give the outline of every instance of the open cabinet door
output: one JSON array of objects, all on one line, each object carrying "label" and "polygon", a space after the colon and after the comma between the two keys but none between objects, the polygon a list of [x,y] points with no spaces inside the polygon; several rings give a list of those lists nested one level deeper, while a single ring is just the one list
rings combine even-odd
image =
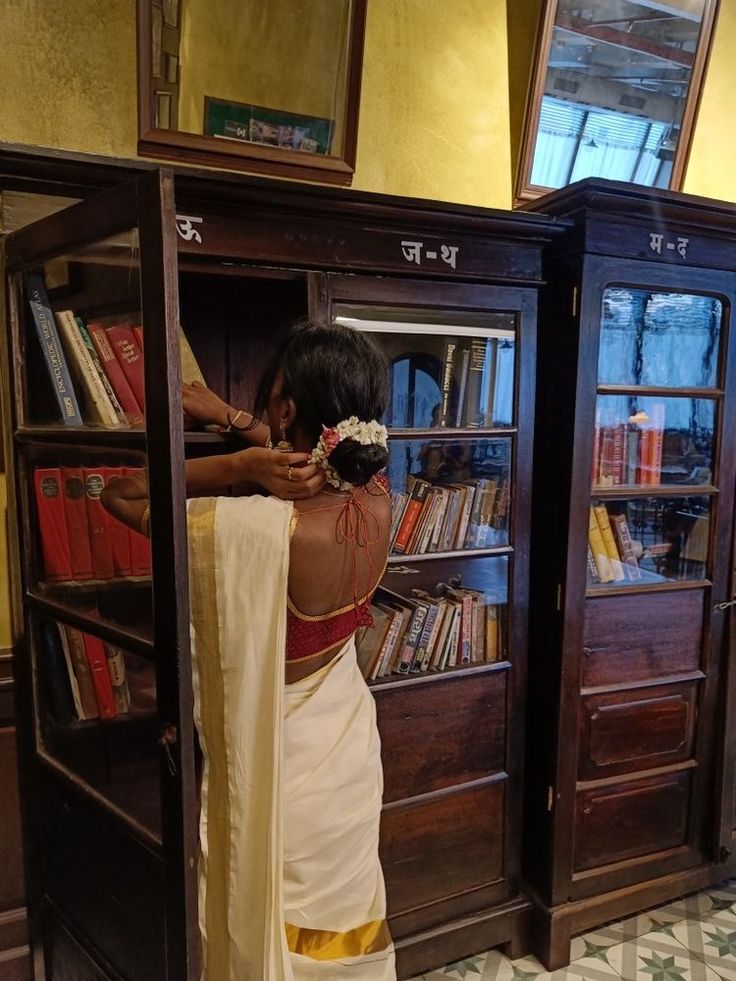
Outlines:
[{"label": "open cabinet door", "polygon": [[[3,385],[12,485],[13,542],[23,582],[18,612],[24,629],[17,662],[25,824],[29,831],[29,889],[36,978],[84,976],[180,981],[199,977],[196,874],[197,812],[189,651],[185,485],[179,345],[177,265],[173,176],[159,169],[94,196],[10,234],[5,241],[6,328],[4,332]],[[126,475],[140,488],[147,477],[150,506],[150,541],[108,516],[99,497],[109,479]]]}]

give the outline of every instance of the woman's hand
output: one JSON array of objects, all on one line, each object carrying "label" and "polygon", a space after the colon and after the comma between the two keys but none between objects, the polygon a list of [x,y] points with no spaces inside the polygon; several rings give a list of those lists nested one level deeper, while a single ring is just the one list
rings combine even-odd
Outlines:
[{"label": "woman's hand", "polygon": [[236,454],[238,470],[242,475],[240,479],[256,483],[274,495],[285,500],[305,499],[313,496],[323,488],[326,478],[323,470],[316,465],[308,463],[309,453],[284,453],[275,450],[257,447],[253,447]]},{"label": "woman's hand", "polygon": [[192,384],[184,383],[182,390],[182,398],[185,420],[185,428],[198,424],[215,424],[225,428],[229,425],[237,410],[235,410],[220,398],[215,392],[195,380]]}]

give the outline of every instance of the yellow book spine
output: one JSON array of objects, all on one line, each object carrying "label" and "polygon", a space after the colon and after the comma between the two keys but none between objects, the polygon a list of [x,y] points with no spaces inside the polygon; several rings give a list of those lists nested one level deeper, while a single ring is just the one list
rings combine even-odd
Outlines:
[{"label": "yellow book spine", "polygon": [[611,582],[614,578],[610,562],[593,508],[591,508],[590,512],[588,540],[598,572],[598,575],[601,583]]},{"label": "yellow book spine", "polygon": [[598,505],[593,508],[593,512],[599,528],[605,550],[610,563],[612,575],[614,581],[623,581],[626,577],[623,564],[616,543],[606,507],[603,505]]}]

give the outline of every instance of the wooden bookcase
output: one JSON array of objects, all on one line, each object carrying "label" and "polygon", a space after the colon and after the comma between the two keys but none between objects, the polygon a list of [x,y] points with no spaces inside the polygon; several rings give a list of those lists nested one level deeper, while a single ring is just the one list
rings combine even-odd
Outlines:
[{"label": "wooden bookcase", "polygon": [[[510,491],[503,542],[391,558],[383,585],[404,596],[451,581],[494,597],[505,618],[503,657],[435,672],[381,678],[374,687],[384,751],[386,794],[381,845],[400,974],[403,978],[494,945],[526,950],[530,905],[520,892],[531,478],[537,304],[542,248],[564,225],[548,219],[192,171],[163,171],[137,164],[8,149],[0,155],[0,186],[21,213],[24,195],[39,193],[86,199],[13,232],[5,240],[7,326],[4,388],[10,428],[6,453],[14,474],[13,508],[25,630],[17,655],[24,803],[29,861],[30,919],[36,977],[177,981],[197,978],[199,937],[196,922],[197,778],[189,676],[184,463],[185,455],[241,448],[219,434],[182,432],[177,327],[179,317],[209,384],[235,405],[251,405],[261,368],[287,324],[304,315],[355,318],[384,342],[394,361],[406,358],[436,393],[444,338],[504,338],[507,362],[503,420],[490,409],[470,427],[441,426],[418,414],[415,389],[411,421],[391,428],[391,461],[398,474],[422,473],[422,446],[432,446],[440,456],[459,446],[467,466],[458,479],[483,480],[489,462],[502,458]],[[32,484],[34,467],[148,466],[153,530],[151,577],[76,584],[45,582]],[[49,296],[54,310],[69,308],[87,318],[141,318],[145,342],[146,430],[63,427],[37,384],[44,370],[23,291],[23,270],[43,266],[51,277],[52,262],[58,278]],[[47,653],[41,642],[48,620],[82,630],[123,649],[147,696],[127,718],[59,724],[54,717]]]},{"label": "wooden bookcase", "polygon": [[[536,951],[551,970],[568,963],[570,935],[729,877],[734,872],[734,676],[729,604],[733,594],[732,568],[736,422],[736,355],[732,322],[736,261],[733,207],[703,199],[592,180],[544,197],[532,209],[570,219],[574,225],[547,252],[541,316],[535,466],[526,794],[525,879],[535,903]],[[629,527],[634,555],[617,545],[618,567],[587,566],[591,506],[603,506],[602,521]]]}]

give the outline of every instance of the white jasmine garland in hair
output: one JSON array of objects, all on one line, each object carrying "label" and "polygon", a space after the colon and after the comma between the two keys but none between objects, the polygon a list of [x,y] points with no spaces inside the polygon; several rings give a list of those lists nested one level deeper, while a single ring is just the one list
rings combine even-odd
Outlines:
[{"label": "white jasmine garland in hair", "polygon": [[352,416],[347,419],[340,421],[335,427],[328,427],[322,426],[322,433],[318,442],[310,456],[310,462],[315,463],[323,469],[326,475],[327,482],[341,490],[350,490],[354,487],[350,482],[344,481],[329,462],[329,457],[336,446],[345,439],[349,438],[363,445],[377,445],[387,448],[388,430],[375,420],[367,421],[360,421],[356,416]]}]

